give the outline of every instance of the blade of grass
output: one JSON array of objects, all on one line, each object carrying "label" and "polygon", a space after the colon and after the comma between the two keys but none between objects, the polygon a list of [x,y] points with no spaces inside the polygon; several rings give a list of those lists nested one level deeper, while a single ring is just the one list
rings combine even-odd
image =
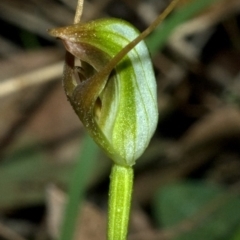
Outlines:
[{"label": "blade of grass", "polygon": [[88,181],[93,171],[97,156],[98,150],[97,146],[90,137],[89,135],[86,135],[83,141],[80,154],[78,158],[74,172],[73,172],[69,187],[69,197],[67,205],[65,210],[65,214],[64,219],[62,224],[60,240],[69,240],[73,239],[73,237],[75,230],[76,220],[79,212],[79,208],[83,200],[86,187]]},{"label": "blade of grass", "polygon": [[182,7],[174,13],[159,26],[151,35],[146,38],[146,43],[148,47],[151,54],[153,54],[160,50],[164,46],[173,30],[182,23],[194,16],[213,4],[215,2],[221,0],[194,0]]}]

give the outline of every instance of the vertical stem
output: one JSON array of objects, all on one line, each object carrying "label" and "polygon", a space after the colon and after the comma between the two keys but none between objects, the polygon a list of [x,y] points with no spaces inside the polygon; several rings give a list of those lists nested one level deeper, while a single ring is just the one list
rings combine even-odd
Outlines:
[{"label": "vertical stem", "polygon": [[[71,98],[73,92],[76,86],[76,84],[73,80],[72,76],[73,74],[74,62],[75,58],[71,53],[67,52],[66,51],[65,57],[65,61],[63,73],[63,84],[65,92],[68,98]],[[80,22],[83,10],[83,8],[84,0],[78,0],[77,3],[75,15],[74,20],[74,24],[76,24]]]},{"label": "vertical stem", "polygon": [[131,202],[132,191],[133,181],[133,169],[130,167],[125,167],[114,164],[111,172],[110,179],[109,202],[108,225],[108,240],[125,240],[127,236],[128,228],[129,217]]},{"label": "vertical stem", "polygon": [[75,24],[80,22],[83,10],[83,8],[84,0],[78,0],[77,5],[76,11],[75,13],[74,24]]}]

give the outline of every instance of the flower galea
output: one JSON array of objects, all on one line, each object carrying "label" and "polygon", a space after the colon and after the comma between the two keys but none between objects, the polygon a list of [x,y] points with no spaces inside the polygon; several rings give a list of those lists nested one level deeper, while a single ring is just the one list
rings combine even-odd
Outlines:
[{"label": "flower galea", "polygon": [[82,24],[77,24],[50,30],[50,34],[63,40],[65,46],[68,51],[77,58],[81,60],[81,66],[74,70],[80,78],[80,83],[75,79],[67,80],[73,82],[73,87],[67,95],[75,111],[86,128],[95,141],[107,154],[117,164],[123,166],[133,166],[136,160],[145,150],[156,128],[158,119],[157,102],[156,83],[154,74],[147,47],[143,40],[138,44],[123,57],[117,64],[106,70],[105,66],[110,63],[112,58],[118,54],[120,50],[137,37],[139,33],[133,26],[123,20],[115,19],[102,19]]}]

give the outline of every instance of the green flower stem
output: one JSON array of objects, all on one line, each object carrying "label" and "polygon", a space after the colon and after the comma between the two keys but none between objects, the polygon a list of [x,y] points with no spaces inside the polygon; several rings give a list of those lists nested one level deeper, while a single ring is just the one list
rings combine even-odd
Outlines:
[{"label": "green flower stem", "polygon": [[109,202],[108,226],[108,240],[125,240],[127,236],[130,209],[132,192],[133,180],[133,168],[129,167],[126,167],[114,164],[111,172],[110,179]]}]

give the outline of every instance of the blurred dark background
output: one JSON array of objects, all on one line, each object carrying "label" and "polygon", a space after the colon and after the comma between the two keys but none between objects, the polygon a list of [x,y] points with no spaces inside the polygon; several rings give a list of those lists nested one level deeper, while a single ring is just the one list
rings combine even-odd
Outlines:
[{"label": "blurred dark background", "polygon": [[[135,183],[133,197],[133,207],[129,232],[129,239],[135,240],[148,239],[181,239],[236,240],[240,239],[240,198],[240,26],[240,2],[236,0],[219,0],[183,23],[176,22],[174,29],[163,47],[152,47],[158,40],[157,34],[147,41],[152,56],[158,88],[159,122],[157,130],[147,150],[135,165]],[[0,138],[0,239],[16,240],[33,239],[39,240],[54,239],[59,235],[59,229],[69,181],[76,162],[81,154],[81,144],[86,135],[83,127],[66,99],[61,83],[64,49],[61,43],[48,35],[47,29],[72,24],[77,0],[0,0],[0,7]],[[81,212],[79,214],[79,223],[75,239],[105,239],[108,183],[111,163],[99,149],[96,168],[90,177]],[[117,17],[129,21],[142,32],[168,4],[167,0],[85,0],[82,22],[103,17]],[[181,2],[178,8],[186,7],[190,0]]]}]

